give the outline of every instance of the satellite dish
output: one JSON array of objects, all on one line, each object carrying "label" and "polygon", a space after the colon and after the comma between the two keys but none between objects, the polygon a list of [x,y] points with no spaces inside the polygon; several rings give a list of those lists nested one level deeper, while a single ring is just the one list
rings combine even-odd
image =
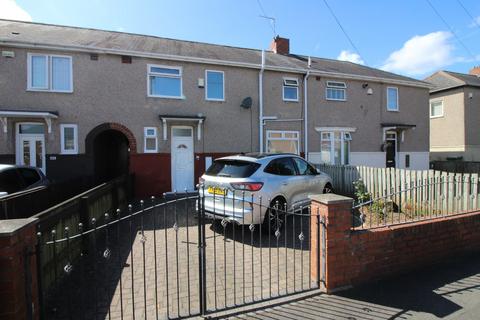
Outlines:
[{"label": "satellite dish", "polygon": [[246,109],[247,109],[251,108],[252,104],[252,99],[251,97],[247,97],[245,98],[244,98],[240,106]]}]

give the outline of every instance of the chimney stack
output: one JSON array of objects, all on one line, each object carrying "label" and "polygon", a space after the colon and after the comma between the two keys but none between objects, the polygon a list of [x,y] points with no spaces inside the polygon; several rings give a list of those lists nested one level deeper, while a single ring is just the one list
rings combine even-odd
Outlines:
[{"label": "chimney stack", "polygon": [[475,66],[471,69],[470,69],[469,73],[470,75],[474,75],[478,77],[480,76],[480,66]]},{"label": "chimney stack", "polygon": [[289,53],[289,39],[285,38],[281,38],[280,36],[276,36],[272,41],[270,46],[270,50],[277,54],[288,55]]}]

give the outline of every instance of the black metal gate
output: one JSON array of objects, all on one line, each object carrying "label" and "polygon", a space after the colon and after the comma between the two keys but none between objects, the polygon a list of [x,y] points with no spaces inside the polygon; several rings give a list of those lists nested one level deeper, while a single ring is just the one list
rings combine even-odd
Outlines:
[{"label": "black metal gate", "polygon": [[[309,206],[287,209],[269,201],[264,206],[261,200],[240,198],[241,205],[257,206],[271,218],[264,225],[246,224],[228,215],[225,209],[213,221],[204,207],[205,198],[196,194],[174,194],[158,199],[154,198],[104,214],[102,218],[69,226],[57,225],[51,230],[39,230],[38,258],[42,319],[144,319],[177,318],[207,314],[318,288],[324,274],[323,261],[319,258],[312,258],[311,243],[311,227],[315,227],[316,243],[320,243],[325,234],[325,227],[316,214],[312,214]],[[225,203],[226,198],[213,194],[217,201]],[[272,227],[276,220],[284,222],[278,228]],[[321,257],[320,252],[315,252],[314,257]]]}]

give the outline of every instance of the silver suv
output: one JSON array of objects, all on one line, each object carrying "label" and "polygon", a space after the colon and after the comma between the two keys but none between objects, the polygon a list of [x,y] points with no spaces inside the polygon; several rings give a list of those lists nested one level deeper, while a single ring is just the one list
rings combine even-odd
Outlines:
[{"label": "silver suv", "polygon": [[272,230],[280,229],[283,223],[286,212],[299,209],[309,203],[309,195],[332,192],[332,182],[329,176],[319,171],[313,166],[297,155],[289,154],[271,154],[251,153],[216,159],[200,179],[200,195],[203,200],[203,206],[207,216],[216,219],[226,218],[239,224],[262,224]]}]

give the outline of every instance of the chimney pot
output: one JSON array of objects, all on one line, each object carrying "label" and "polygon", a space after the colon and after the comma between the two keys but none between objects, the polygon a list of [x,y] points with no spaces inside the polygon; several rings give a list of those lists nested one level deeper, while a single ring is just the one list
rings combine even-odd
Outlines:
[{"label": "chimney pot", "polygon": [[480,66],[474,66],[471,70],[470,68],[469,74],[473,75],[480,76]]},{"label": "chimney pot", "polygon": [[289,53],[289,39],[280,37],[281,36],[276,36],[272,41],[270,46],[270,50],[277,54],[288,55]]}]

